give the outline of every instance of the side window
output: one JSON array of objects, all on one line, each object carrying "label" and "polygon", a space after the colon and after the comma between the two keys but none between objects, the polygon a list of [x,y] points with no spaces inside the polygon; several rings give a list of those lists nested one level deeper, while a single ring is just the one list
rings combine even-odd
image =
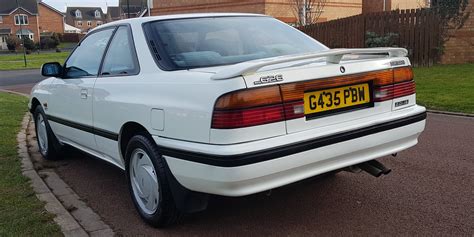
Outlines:
[{"label": "side window", "polygon": [[115,28],[111,28],[93,33],[85,38],[81,43],[74,51],[67,61],[65,65],[65,78],[71,78],[89,76],[97,76],[102,58],[106,47],[113,32]]},{"label": "side window", "polygon": [[139,68],[134,46],[130,30],[124,26],[120,26],[114,35],[106,54],[102,68],[101,75],[129,75],[138,74]]}]

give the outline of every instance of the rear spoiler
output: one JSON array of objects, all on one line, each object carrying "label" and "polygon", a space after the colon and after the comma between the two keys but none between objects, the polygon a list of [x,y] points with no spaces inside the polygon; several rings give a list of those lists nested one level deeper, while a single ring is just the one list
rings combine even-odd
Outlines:
[{"label": "rear spoiler", "polygon": [[344,55],[369,55],[388,54],[389,57],[403,57],[407,56],[408,52],[405,48],[360,48],[358,49],[330,49],[322,52],[305,54],[282,56],[265,59],[255,60],[239,63],[225,68],[213,75],[210,79],[218,80],[223,79],[227,79],[239,76],[243,76],[253,74],[263,67],[283,63],[314,58],[326,57],[326,63],[338,64]]}]

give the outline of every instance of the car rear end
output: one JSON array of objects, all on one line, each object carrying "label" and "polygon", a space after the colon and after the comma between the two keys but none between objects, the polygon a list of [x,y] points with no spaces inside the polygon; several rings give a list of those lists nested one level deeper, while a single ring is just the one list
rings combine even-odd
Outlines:
[{"label": "car rear end", "polygon": [[[213,73],[210,80],[216,83],[220,80],[243,80],[247,88],[236,88],[215,98],[209,112],[209,143],[201,143],[155,137],[172,173],[183,186],[194,191],[229,196],[241,196],[268,190],[320,174],[368,162],[381,157],[399,152],[415,145],[420,134],[424,130],[426,114],[424,107],[416,105],[415,83],[409,60],[405,57],[406,51],[400,49],[354,50],[322,50],[305,54],[288,54],[270,58],[265,58],[221,66],[215,65],[204,66],[192,58],[199,54],[206,56],[209,61],[220,55],[206,51],[179,53],[177,57],[184,66],[187,59],[194,64],[187,70]],[[286,47],[275,46],[282,50]]]},{"label": "car rear end", "polygon": [[[406,58],[387,58],[375,60],[345,62],[335,65],[314,66],[287,70],[273,70],[242,77],[249,88],[226,93],[217,99],[213,111],[209,144],[199,144],[183,142],[174,149],[165,150],[166,159],[174,175],[183,186],[195,191],[230,196],[241,196],[267,190],[320,174],[359,164],[402,151],[415,145],[418,137],[424,129],[426,115],[424,107],[416,105],[415,85],[412,70]],[[260,78],[277,75],[284,81],[276,81],[262,84]],[[315,78],[318,72],[327,72],[332,75],[328,77]]]}]

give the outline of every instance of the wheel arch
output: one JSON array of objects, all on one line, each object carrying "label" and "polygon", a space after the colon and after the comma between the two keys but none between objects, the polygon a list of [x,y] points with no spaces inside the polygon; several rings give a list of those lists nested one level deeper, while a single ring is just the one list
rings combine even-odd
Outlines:
[{"label": "wheel arch", "polygon": [[122,164],[126,164],[126,159],[125,155],[127,146],[131,138],[135,135],[140,133],[144,133],[151,138],[151,134],[148,131],[144,126],[137,122],[131,121],[129,121],[122,125],[122,126],[119,133],[118,141],[119,151],[121,158],[124,163]]},{"label": "wheel arch", "polygon": [[34,96],[31,100],[31,107],[29,109],[30,113],[34,113],[35,108],[39,105],[41,105],[40,101],[35,97]]}]

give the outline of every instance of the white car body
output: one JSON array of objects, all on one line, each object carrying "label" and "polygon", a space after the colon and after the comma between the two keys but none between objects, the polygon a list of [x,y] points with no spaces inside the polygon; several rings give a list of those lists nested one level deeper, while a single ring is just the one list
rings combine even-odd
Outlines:
[{"label": "white car body", "polygon": [[[241,196],[268,190],[310,177],[399,152],[415,145],[418,137],[425,127],[425,108],[416,104],[415,94],[377,103],[372,107],[309,120],[304,117],[262,125],[231,129],[214,129],[211,125],[216,100],[226,93],[238,90],[275,85],[271,83],[255,85],[261,78],[270,75],[280,74],[285,79],[280,84],[322,79],[344,75],[352,75],[409,66],[410,62],[402,49],[379,49],[374,52],[390,52],[388,57],[340,60],[343,55],[370,52],[370,50],[330,50],[319,55],[304,55],[297,58],[283,57],[250,61],[234,65],[171,71],[161,70],[155,62],[143,32],[142,24],[149,21],[158,20],[221,16],[254,16],[249,14],[191,14],[141,18],[114,22],[96,28],[92,32],[115,25],[126,24],[131,27],[140,69],[139,74],[122,77],[94,77],[74,79],[48,78],[35,86],[31,94],[30,109],[34,104],[43,106],[53,132],[61,143],[70,145],[119,167],[125,170],[124,148],[121,142],[123,130],[137,125],[145,128],[159,147],[172,174],[181,185],[192,191],[229,196]],[[287,66],[295,63],[315,58],[324,59],[316,62],[299,66]],[[335,139],[333,143],[324,143],[328,138]],[[404,101],[403,106],[395,106],[399,101]],[[341,73],[340,66],[346,69]],[[351,137],[350,132],[358,134]]]}]

